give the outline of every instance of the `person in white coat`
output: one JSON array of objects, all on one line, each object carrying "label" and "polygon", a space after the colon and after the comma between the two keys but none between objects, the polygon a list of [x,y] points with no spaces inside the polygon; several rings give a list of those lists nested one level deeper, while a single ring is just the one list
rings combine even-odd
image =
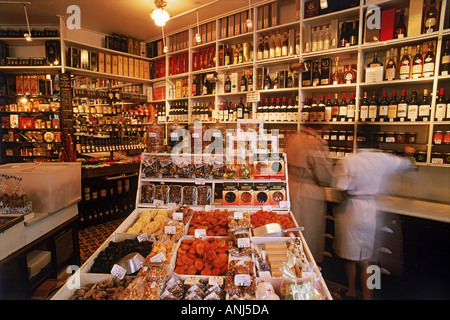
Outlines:
[{"label": "person in white coat", "polygon": [[331,180],[333,163],[329,155],[329,149],[325,140],[323,140],[318,132],[312,128],[304,127],[300,131],[289,138],[286,149],[288,168],[289,190],[292,213],[300,226],[304,227],[303,235],[312,254],[316,262],[320,263],[322,261],[325,242],[324,236],[325,230],[325,218],[327,207],[324,187],[329,187]]},{"label": "person in white coat", "polygon": [[411,155],[415,150],[410,147],[405,147],[405,158],[386,153],[376,149],[360,149],[349,157],[338,161],[334,168],[331,187],[346,191],[348,196],[342,203],[335,205],[333,212],[335,227],[333,247],[335,254],[345,260],[345,269],[348,280],[348,290],[346,295],[350,297],[356,297],[356,278],[358,266],[360,270],[360,275],[363,299],[368,300],[372,299],[372,291],[367,286],[368,275],[367,270],[369,260],[372,256],[374,246],[376,227],[376,203],[374,197],[378,192],[383,176],[403,172],[414,167]]}]

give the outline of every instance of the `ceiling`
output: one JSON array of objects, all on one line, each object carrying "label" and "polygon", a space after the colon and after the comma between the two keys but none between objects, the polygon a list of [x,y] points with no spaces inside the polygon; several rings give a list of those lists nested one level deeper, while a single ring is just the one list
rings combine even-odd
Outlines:
[{"label": "ceiling", "polygon": [[[57,14],[67,19],[72,14],[66,12],[68,6],[75,4],[80,6],[81,28],[108,34],[116,33],[136,38],[140,40],[151,40],[161,36],[161,28],[156,26],[150,16],[151,11],[155,8],[154,0],[35,0],[28,0],[31,4],[27,5],[27,9],[30,25],[53,25],[58,24]],[[212,2],[214,0],[167,0],[166,9],[174,19],[169,20],[164,28],[164,33],[169,34],[196,24],[196,11],[175,17],[185,12]],[[248,8],[249,0],[221,0],[198,10],[199,21],[206,20],[222,15],[226,12]],[[0,27],[7,25],[26,25],[25,15],[23,5],[11,4],[0,4]],[[252,0],[251,6],[260,1]],[[9,0],[13,2],[21,2],[17,0]]]}]

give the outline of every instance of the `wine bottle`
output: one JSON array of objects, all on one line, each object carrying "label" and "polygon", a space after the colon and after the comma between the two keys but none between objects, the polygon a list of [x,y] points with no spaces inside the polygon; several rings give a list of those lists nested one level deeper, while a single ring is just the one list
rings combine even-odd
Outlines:
[{"label": "wine bottle", "polygon": [[325,106],[325,121],[332,121],[332,104],[333,106],[331,99],[331,94],[328,94],[327,96],[327,100]]},{"label": "wine bottle", "polygon": [[335,122],[338,121],[339,115],[339,110],[340,104],[338,100],[338,95],[339,94],[335,93],[335,98],[332,105],[331,112],[331,121]]},{"label": "wine bottle", "polygon": [[288,107],[286,103],[286,99],[287,98],[283,97],[282,102],[280,106],[280,110],[279,119],[281,121],[288,121],[287,112]]},{"label": "wine bottle", "polygon": [[400,122],[404,122],[407,116],[408,105],[408,101],[406,99],[406,91],[404,90],[402,90],[401,94],[401,98],[397,106],[397,118]]},{"label": "wine bottle", "polygon": [[445,118],[446,120],[446,112],[447,104],[444,97],[444,88],[441,88],[439,91],[439,95],[436,101],[435,118],[438,121],[443,121]]},{"label": "wine bottle", "polygon": [[353,20],[352,25],[352,29],[350,33],[349,40],[349,44],[350,46],[357,45],[358,43],[358,33],[356,24],[356,20]]},{"label": "wine bottle", "polygon": [[450,40],[446,40],[445,48],[442,54],[441,63],[440,70],[441,68],[441,74],[442,76],[446,76],[450,74]]},{"label": "wine bottle", "polygon": [[412,68],[412,78],[416,79],[417,78],[421,78],[422,76],[423,62],[420,45],[417,45],[416,49],[416,53],[413,59]]},{"label": "wine bottle", "polygon": [[339,113],[338,120],[342,122],[344,122],[346,121],[348,105],[346,99],[346,95],[344,92],[342,95],[342,98],[339,109]]},{"label": "wine bottle", "polygon": [[419,109],[418,120],[421,121],[429,121],[430,111],[430,103],[428,95],[428,90],[426,89],[424,89],[423,97],[419,105]]},{"label": "wine bottle", "polygon": [[310,116],[309,114],[311,123],[312,122],[315,121],[317,121],[317,112],[318,104],[317,106],[316,96],[313,96],[313,99],[311,103]]},{"label": "wine bottle", "polygon": [[324,97],[322,94],[320,97],[319,103],[317,109],[317,121],[325,121],[325,106]]},{"label": "wine bottle", "polygon": [[262,36],[260,36],[257,49],[257,60],[261,60],[263,59],[264,51],[264,45]]},{"label": "wine bottle", "polygon": [[289,52],[289,40],[288,35],[286,27],[284,30],[282,44],[281,55],[284,56],[288,56]]},{"label": "wine bottle", "polygon": [[280,100],[278,97],[274,106],[273,113],[272,121],[280,121],[281,119],[281,107]]},{"label": "wine bottle", "polygon": [[424,29],[423,33],[430,33],[438,30],[438,13],[435,4],[435,0],[430,0],[430,5],[424,16]]},{"label": "wine bottle", "polygon": [[404,11],[402,8],[400,15],[397,25],[394,30],[394,39],[403,38],[406,36],[406,26],[404,20]]},{"label": "wine bottle", "polygon": [[292,104],[292,99],[289,99],[289,102],[287,106],[286,117],[287,121],[291,122],[295,121],[294,114],[294,106]]},{"label": "wine bottle", "polygon": [[253,91],[253,74],[251,73],[248,78],[247,81],[247,91]]},{"label": "wine bottle", "polygon": [[267,68],[266,73],[264,79],[264,90],[267,90],[272,88],[272,83],[269,73],[269,68]]},{"label": "wine bottle", "polygon": [[388,61],[386,65],[385,76],[385,80],[390,81],[390,80],[394,80],[396,77],[396,64],[394,60],[394,55],[393,48],[391,48],[390,52],[390,56]]},{"label": "wine bottle", "polygon": [[227,44],[225,48],[225,56],[224,61],[225,59],[224,65],[226,66],[232,63],[231,54],[230,49],[231,51],[231,49],[228,44]]},{"label": "wine bottle", "polygon": [[274,31],[272,31],[271,34],[269,41],[269,58],[271,58],[271,59],[276,57],[276,41]]},{"label": "wine bottle", "polygon": [[355,93],[352,92],[350,96],[350,99],[347,108],[347,112],[346,119],[347,117],[347,122],[352,122],[355,120],[356,104],[355,97]]},{"label": "wine bottle", "polygon": [[388,113],[388,118],[390,122],[394,122],[396,120],[397,116],[398,103],[396,97],[396,92],[394,89],[392,92],[392,97],[390,101],[389,100]]},{"label": "wine bottle", "polygon": [[342,25],[341,33],[339,43],[340,43],[340,47],[346,47],[348,43],[347,33],[346,26],[347,23],[345,22],[343,22]]},{"label": "wine bottle", "polygon": [[237,115],[237,119],[243,119],[244,117],[244,109],[245,107],[242,100],[242,96],[240,99],[240,101],[236,108]]},{"label": "wine bottle", "polygon": [[313,86],[317,86],[320,85],[320,73],[318,67],[318,65],[319,63],[317,59],[316,62],[314,64],[314,68],[312,74],[312,84]]},{"label": "wine bottle", "polygon": [[302,122],[306,122],[310,121],[310,113],[311,107],[310,107],[308,98],[305,98],[303,105],[303,107],[301,111],[301,120]]},{"label": "wine bottle", "polygon": [[380,122],[383,122],[388,120],[387,115],[388,117],[388,111],[389,103],[387,99],[387,92],[385,91],[383,91],[383,98],[380,103],[378,114],[378,118]]},{"label": "wine bottle", "polygon": [[270,56],[270,54],[269,39],[267,31],[265,35],[264,44],[263,59],[268,59]]},{"label": "wine bottle", "polygon": [[424,58],[423,65],[423,77],[432,77],[434,76],[435,62],[435,56],[433,50],[433,43],[430,43],[426,54]]},{"label": "wine bottle", "polygon": [[245,76],[245,72],[243,72],[241,77],[240,86],[240,91],[243,92],[247,91],[247,80]]},{"label": "wine bottle", "polygon": [[366,92],[364,92],[363,99],[361,103],[360,109],[360,113],[359,117],[360,121],[364,122],[368,117],[369,119],[369,106],[368,93]]},{"label": "wine bottle", "polygon": [[277,29],[277,33],[275,37],[275,57],[281,57],[282,55],[282,37],[279,29]]},{"label": "wine bottle", "polygon": [[371,122],[375,122],[377,120],[378,112],[378,107],[379,103],[375,92],[373,92],[372,99],[370,102],[369,107],[369,113],[368,115],[371,121]]},{"label": "wine bottle", "polygon": [[399,78],[403,80],[405,79],[409,79],[410,75],[410,59],[408,53],[408,47],[404,47],[403,49],[402,47],[402,57],[400,63],[399,74]]},{"label": "wine bottle", "polygon": [[225,87],[224,88],[226,93],[232,92],[231,91],[231,81],[229,76],[228,75],[225,83]]}]

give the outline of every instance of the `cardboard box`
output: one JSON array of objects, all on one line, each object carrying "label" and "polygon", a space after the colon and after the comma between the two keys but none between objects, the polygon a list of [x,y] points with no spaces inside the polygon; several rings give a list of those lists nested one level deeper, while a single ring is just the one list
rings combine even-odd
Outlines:
[{"label": "cardboard box", "polygon": [[90,70],[93,71],[97,72],[98,70],[98,53],[96,52],[92,52],[92,51],[88,54],[90,54],[89,61],[90,59]]},{"label": "cardboard box", "polygon": [[117,74],[123,76],[123,56],[119,55],[117,59],[118,60],[117,63]]},{"label": "cardboard box", "polygon": [[111,70],[112,74],[113,74],[117,75],[118,73],[118,56],[116,55],[112,55],[111,58]]},{"label": "cardboard box", "polygon": [[231,37],[235,35],[234,32],[234,28],[235,24],[234,20],[235,16],[233,15],[229,16],[228,17],[228,37]]},{"label": "cardboard box", "polygon": [[234,34],[236,35],[240,35],[241,33],[241,15],[242,14],[238,13],[234,15],[234,19],[235,23],[234,28]]},{"label": "cardboard box", "polygon": [[211,41],[216,41],[217,37],[217,34],[216,21],[213,21],[211,24]]},{"label": "cardboard box", "polygon": [[81,69],[86,70],[90,70],[89,61],[89,51],[87,50],[81,49],[80,52],[80,65]]},{"label": "cardboard box", "polygon": [[201,40],[201,42],[202,44],[207,43],[207,26],[208,25],[204,24],[200,26]]},{"label": "cardboard box", "polygon": [[111,73],[112,69],[110,68],[112,67],[111,62],[111,55],[109,54],[105,54],[105,73]]},{"label": "cardboard box", "polygon": [[273,2],[271,5],[270,12],[271,10],[271,26],[277,26],[278,24],[278,4],[277,2]]},{"label": "cardboard box", "polygon": [[144,61],[140,59],[139,60],[139,76],[140,78],[144,78]]},{"label": "cardboard box", "polygon": [[243,34],[248,32],[247,28],[247,24],[246,22],[248,18],[248,11],[244,11],[240,13],[241,29],[240,31],[242,35]]},{"label": "cardboard box", "polygon": [[228,18],[226,17],[221,19],[221,30],[220,35],[221,39],[223,39],[227,37],[228,33]]},{"label": "cardboard box", "polygon": [[380,40],[380,29],[374,28],[372,28],[372,29],[368,27],[367,22],[368,18],[371,17],[371,11],[367,11],[365,15],[364,32],[364,43],[376,42]]},{"label": "cardboard box", "polygon": [[422,23],[424,2],[421,0],[410,0],[409,7],[409,12],[407,34],[408,37],[419,35],[421,34],[422,30]]},{"label": "cardboard box", "polygon": [[381,23],[381,26],[380,41],[385,41],[393,39],[394,26],[395,20],[395,8],[391,9],[385,10],[382,11]]},{"label": "cardboard box", "polygon": [[270,10],[270,5],[268,4],[263,6],[264,15],[263,18],[263,28],[269,28],[270,26],[271,21]]},{"label": "cardboard box", "polygon": [[231,92],[239,92],[240,82],[240,78],[238,73],[236,72],[234,72],[230,74],[231,86]]},{"label": "cardboard box", "polygon": [[140,78],[140,70],[139,59],[134,59],[134,77],[136,78]]},{"label": "cardboard box", "polygon": [[23,94],[23,76],[19,76],[21,75],[17,76],[16,77],[16,94],[19,95]]},{"label": "cardboard box", "polygon": [[98,72],[103,73],[105,73],[105,54],[101,52],[99,52],[98,55]]},{"label": "cardboard box", "polygon": [[128,68],[129,62],[129,58],[125,56],[123,58],[123,76],[129,76],[129,71],[128,73],[129,66]]},{"label": "cardboard box", "polygon": [[129,57],[128,60],[128,76],[130,77],[134,77],[134,58]]},{"label": "cardboard box", "polygon": [[257,29],[259,30],[263,29],[264,14],[264,10],[263,6],[259,6],[257,10]]},{"label": "cardboard box", "polygon": [[365,81],[366,83],[383,81],[383,74],[384,70],[383,66],[379,66],[377,67],[367,67],[365,73]]},{"label": "cardboard box", "polygon": [[143,64],[143,78],[148,80],[149,78],[150,80],[150,70],[149,61],[145,61],[144,59]]}]

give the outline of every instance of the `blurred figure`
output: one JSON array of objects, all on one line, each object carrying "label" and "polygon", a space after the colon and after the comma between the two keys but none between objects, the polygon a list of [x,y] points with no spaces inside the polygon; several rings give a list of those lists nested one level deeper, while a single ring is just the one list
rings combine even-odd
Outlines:
[{"label": "blurred figure", "polygon": [[322,261],[325,242],[323,235],[325,232],[325,218],[327,207],[324,188],[330,185],[332,174],[332,160],[328,157],[329,150],[326,141],[322,139],[319,133],[311,128],[305,127],[289,138],[286,148],[291,209],[299,225],[305,228],[303,234],[310,250],[317,263]]},{"label": "blurred figure", "polygon": [[378,193],[379,188],[383,175],[393,174],[403,172],[414,167],[411,155],[416,151],[412,147],[405,147],[405,158],[385,153],[377,149],[360,149],[349,157],[338,161],[334,169],[331,187],[346,191],[348,196],[344,201],[334,207],[335,232],[333,246],[335,253],[340,257],[346,260],[345,267],[348,280],[348,286],[347,297],[356,297],[356,280],[357,270],[359,266],[363,299],[368,300],[372,299],[372,292],[366,285],[368,277],[366,270],[373,252],[376,228],[376,216],[377,210],[374,195]]}]

